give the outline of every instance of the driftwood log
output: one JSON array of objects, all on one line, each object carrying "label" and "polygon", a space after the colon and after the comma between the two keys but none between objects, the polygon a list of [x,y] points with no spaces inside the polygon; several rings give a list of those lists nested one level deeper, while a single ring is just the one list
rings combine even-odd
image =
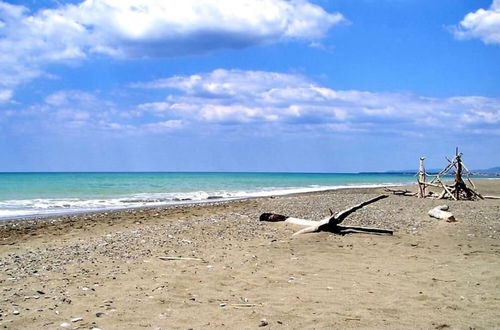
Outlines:
[{"label": "driftwood log", "polygon": [[426,184],[425,186],[426,179],[426,175],[424,163],[425,157],[420,157],[419,162],[419,169],[417,183],[418,181],[419,188],[418,197],[423,199],[426,195]]},{"label": "driftwood log", "polygon": [[455,222],[456,220],[454,216],[451,212],[448,212],[449,207],[446,205],[439,205],[430,210],[429,209],[428,215],[435,218],[447,221],[448,222]]},{"label": "driftwood log", "polygon": [[282,221],[293,224],[304,226],[307,227],[293,234],[294,235],[323,231],[327,231],[343,235],[349,233],[362,233],[385,234],[392,235],[394,231],[386,229],[364,227],[344,226],[339,225],[344,221],[346,217],[367,205],[388,197],[387,195],[381,195],[361,203],[335,214],[330,209],[331,216],[320,221],[315,221],[290,217],[283,215],[271,213],[263,213],[260,217],[260,221],[268,221],[273,222]]}]

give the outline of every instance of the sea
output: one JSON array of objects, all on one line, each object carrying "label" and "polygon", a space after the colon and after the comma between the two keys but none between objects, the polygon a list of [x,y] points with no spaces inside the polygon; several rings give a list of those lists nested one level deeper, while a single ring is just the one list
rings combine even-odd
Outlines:
[{"label": "sea", "polygon": [[0,173],[0,221],[9,219],[56,215],[94,211],[100,211],[153,206],[158,206],[230,200],[340,189],[350,187],[374,187],[409,184],[415,182],[415,174],[387,173],[358,173],[354,174],[338,173],[208,173],[179,172],[87,173],[26,173]]}]

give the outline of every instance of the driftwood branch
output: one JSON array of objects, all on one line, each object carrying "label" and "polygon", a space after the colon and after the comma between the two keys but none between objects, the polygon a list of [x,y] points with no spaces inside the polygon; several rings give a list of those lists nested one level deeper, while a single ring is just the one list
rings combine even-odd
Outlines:
[{"label": "driftwood branch", "polygon": [[166,256],[158,257],[160,260],[169,261],[179,260],[188,261],[203,261],[203,259],[190,257],[184,257]]},{"label": "driftwood branch", "polygon": [[260,217],[260,221],[270,221],[272,222],[281,221],[307,227],[293,234],[294,236],[301,234],[322,231],[327,231],[339,234],[345,234],[351,232],[364,233],[393,234],[392,230],[374,228],[343,226],[339,226],[345,219],[346,217],[367,205],[388,197],[387,195],[381,195],[353,206],[334,215],[332,210],[330,210],[331,216],[320,221],[314,221],[290,217],[282,215],[270,213],[263,213]]},{"label": "driftwood branch", "polygon": [[417,193],[410,191],[406,189],[405,190],[399,189],[397,189],[385,188],[384,191],[389,192],[390,192],[394,195],[405,196],[416,196],[417,194]]},{"label": "driftwood branch", "polygon": [[389,197],[386,195],[379,195],[379,196],[358,204],[354,206],[342,211],[338,213],[334,216],[330,218],[328,224],[331,225],[336,225],[341,223],[347,216],[364,207],[370,204],[380,200]]}]

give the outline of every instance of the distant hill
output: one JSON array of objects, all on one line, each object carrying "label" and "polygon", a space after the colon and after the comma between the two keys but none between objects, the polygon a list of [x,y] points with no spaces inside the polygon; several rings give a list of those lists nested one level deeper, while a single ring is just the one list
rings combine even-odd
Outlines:
[{"label": "distant hill", "polygon": [[488,169],[483,169],[475,170],[471,171],[475,174],[500,174],[500,166],[496,166]]},{"label": "distant hill", "polygon": [[[496,166],[498,167],[494,167],[486,169],[481,169],[471,170],[472,174],[477,175],[500,175],[500,166]],[[410,169],[408,170],[393,170],[382,172],[378,172],[376,173],[391,174],[414,174],[418,173],[418,169]],[[426,173],[432,175],[438,174],[442,169],[426,169]],[[374,173],[372,172],[366,172],[369,173]]]}]

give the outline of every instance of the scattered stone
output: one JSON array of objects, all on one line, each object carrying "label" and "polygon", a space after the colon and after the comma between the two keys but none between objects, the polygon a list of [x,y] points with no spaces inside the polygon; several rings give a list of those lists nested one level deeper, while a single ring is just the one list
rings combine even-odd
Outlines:
[{"label": "scattered stone", "polygon": [[98,312],[94,315],[96,315],[96,317],[100,318],[101,317],[105,315],[106,314],[102,312]]},{"label": "scattered stone", "polygon": [[84,319],[80,317],[75,318],[71,319],[71,322],[75,323],[78,322],[82,321]]},{"label": "scattered stone", "polygon": [[14,310],[12,314],[14,315],[18,315],[21,313],[19,312],[20,311]]},{"label": "scattered stone", "polygon": [[260,322],[259,327],[264,327],[268,325],[270,323],[266,320],[268,319],[261,319]]},{"label": "scattered stone", "polygon": [[61,322],[60,327],[64,328],[67,328],[71,326],[71,324],[66,322],[62,323]]}]

